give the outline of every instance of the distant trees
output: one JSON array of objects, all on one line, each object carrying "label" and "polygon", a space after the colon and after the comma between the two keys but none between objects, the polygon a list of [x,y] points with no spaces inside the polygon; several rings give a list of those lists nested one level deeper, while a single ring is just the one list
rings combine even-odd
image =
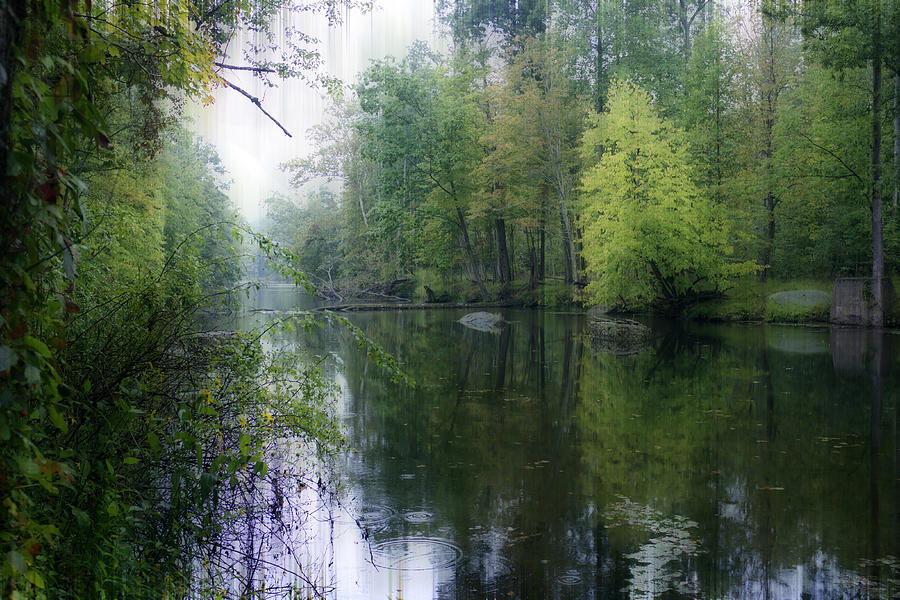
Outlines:
[{"label": "distant trees", "polygon": [[[874,86],[874,53],[880,48],[881,66],[895,70],[897,16],[871,0],[846,9],[823,3],[762,2],[732,15],[722,3],[703,0],[644,1],[562,0],[511,3],[480,1],[441,2],[441,16],[457,40],[451,56],[443,57],[417,46],[403,63],[377,62],[363,75],[356,91],[361,109],[346,120],[356,150],[344,164],[344,177],[365,172],[368,227],[357,231],[379,251],[359,277],[379,279],[379,268],[443,286],[458,296],[500,296],[517,286],[539,290],[555,278],[578,289],[588,284],[588,297],[614,300],[598,286],[623,264],[627,226],[617,231],[612,223],[632,222],[623,194],[634,193],[653,215],[669,194],[678,220],[658,219],[659,245],[648,244],[641,251],[668,253],[664,261],[694,251],[705,266],[676,266],[675,272],[693,272],[696,285],[646,271],[628,283],[641,292],[616,294],[620,303],[678,303],[725,288],[728,279],[755,269],[761,279],[859,274],[865,261],[877,261],[878,219],[863,223],[868,204],[876,211],[889,154],[891,121],[875,111],[892,93],[885,87],[876,98],[864,88]],[[647,134],[645,150],[669,148],[670,167],[641,165],[638,186],[613,185],[615,148],[628,145],[626,138],[597,138],[609,118],[614,82],[631,82],[637,98],[648,98],[660,130]],[[888,218],[884,236],[884,260],[888,273],[900,262],[900,226]],[[347,183],[341,211],[358,202],[360,184]],[[690,222],[706,232],[699,241],[680,228]],[[585,120],[588,105],[603,116]],[[708,242],[702,251],[689,247]]]},{"label": "distant trees", "polygon": [[827,67],[839,71],[868,67],[871,75],[871,141],[870,186],[873,296],[872,325],[880,326],[884,324],[883,286],[884,272],[882,139],[884,126],[882,119],[883,91],[883,69],[888,66],[895,74],[900,72],[900,10],[895,3],[882,0],[865,0],[844,5],[822,0],[807,0],[803,2],[786,2],[779,6],[766,1],[764,9],[784,17],[795,16],[800,25],[809,54]]}]

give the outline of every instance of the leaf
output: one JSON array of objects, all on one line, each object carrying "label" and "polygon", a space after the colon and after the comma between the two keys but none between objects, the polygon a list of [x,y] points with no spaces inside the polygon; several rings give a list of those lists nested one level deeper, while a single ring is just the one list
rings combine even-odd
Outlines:
[{"label": "leaf", "polygon": [[131,465],[140,462],[140,459],[135,457],[130,456],[123,458],[123,463],[127,465]]},{"label": "leaf", "polygon": [[53,425],[58,429],[64,433],[68,432],[68,426],[64,418],[56,409],[53,405],[48,405],[47,410],[48,414]]},{"label": "leaf", "polygon": [[26,561],[23,555],[17,551],[13,550],[7,553],[7,561],[13,570],[21,573],[25,573],[27,569]]},{"label": "leaf", "polygon": [[90,524],[90,518],[87,512],[73,507],[72,509],[72,513],[76,520],[79,526],[86,527]]},{"label": "leaf", "polygon": [[27,571],[25,575],[26,580],[33,584],[33,585],[39,589],[45,589],[45,583],[42,577],[38,571],[34,569],[30,569],[32,570]]},{"label": "leaf", "polygon": [[18,358],[15,351],[8,346],[2,345],[0,348],[0,372],[7,371],[18,362]]},{"label": "leaf", "polygon": [[46,358],[52,357],[52,354],[49,348],[41,341],[30,335],[26,334],[23,339],[24,344],[42,356]]},{"label": "leaf", "polygon": [[26,381],[31,385],[36,385],[40,384],[41,380],[41,374],[40,369],[32,365],[28,365],[25,369],[25,373]]}]

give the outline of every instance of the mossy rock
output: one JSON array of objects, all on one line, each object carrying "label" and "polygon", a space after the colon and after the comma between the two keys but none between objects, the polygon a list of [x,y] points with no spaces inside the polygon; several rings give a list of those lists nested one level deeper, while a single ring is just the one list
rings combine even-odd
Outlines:
[{"label": "mossy rock", "polygon": [[820,290],[805,289],[784,291],[772,294],[766,299],[766,308],[765,313],[767,321],[786,322],[828,321],[831,307],[831,294]]},{"label": "mossy rock", "polygon": [[506,322],[499,314],[480,311],[467,314],[461,318],[458,322],[468,328],[479,331],[491,333],[500,333],[502,327]]},{"label": "mossy rock", "polygon": [[588,332],[591,342],[592,349],[597,352],[621,355],[636,354],[647,348],[651,340],[651,330],[646,326],[636,321],[625,319],[615,319],[599,317],[588,318]]}]

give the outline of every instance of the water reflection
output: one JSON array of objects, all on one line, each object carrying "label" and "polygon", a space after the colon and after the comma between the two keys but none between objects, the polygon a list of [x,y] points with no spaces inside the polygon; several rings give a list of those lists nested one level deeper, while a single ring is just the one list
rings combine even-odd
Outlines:
[{"label": "water reflection", "polygon": [[534,311],[504,311],[508,325],[496,334],[473,331],[457,323],[462,311],[355,313],[350,319],[391,352],[418,383],[415,389],[400,388],[360,356],[352,338],[328,328],[303,337],[321,356],[333,351],[343,360],[341,406],[352,448],[342,463],[346,486],[340,515],[318,537],[323,576],[338,598],[608,598],[641,597],[760,598],[891,598],[898,592],[896,557],[900,551],[897,425],[896,336],[855,330],[655,323],[653,348],[634,356],[595,354],[585,342],[583,316]]}]

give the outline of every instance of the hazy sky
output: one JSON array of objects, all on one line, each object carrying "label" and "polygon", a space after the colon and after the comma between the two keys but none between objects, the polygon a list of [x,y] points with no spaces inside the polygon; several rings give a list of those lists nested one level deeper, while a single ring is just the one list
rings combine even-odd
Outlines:
[{"label": "hazy sky", "polygon": [[[230,72],[226,76],[237,85],[263,100],[263,106],[290,131],[293,137],[289,139],[247,99],[233,90],[217,89],[214,104],[207,107],[193,106],[189,111],[195,130],[216,147],[233,181],[229,194],[245,217],[253,221],[262,215],[260,203],[275,191],[290,193],[286,175],[277,168],[280,163],[311,152],[304,133],[322,119],[325,101],[321,92],[297,81],[281,83],[278,88],[267,88],[251,77]],[[369,14],[351,10],[340,27],[330,28],[320,15],[306,15],[292,25],[318,37],[327,72],[353,84],[357,74],[366,68],[370,59],[390,55],[403,56],[411,43],[419,39],[434,44],[439,42],[435,29],[432,1],[427,0],[376,0],[377,8]],[[239,62],[239,36],[233,44],[229,62]]]}]

